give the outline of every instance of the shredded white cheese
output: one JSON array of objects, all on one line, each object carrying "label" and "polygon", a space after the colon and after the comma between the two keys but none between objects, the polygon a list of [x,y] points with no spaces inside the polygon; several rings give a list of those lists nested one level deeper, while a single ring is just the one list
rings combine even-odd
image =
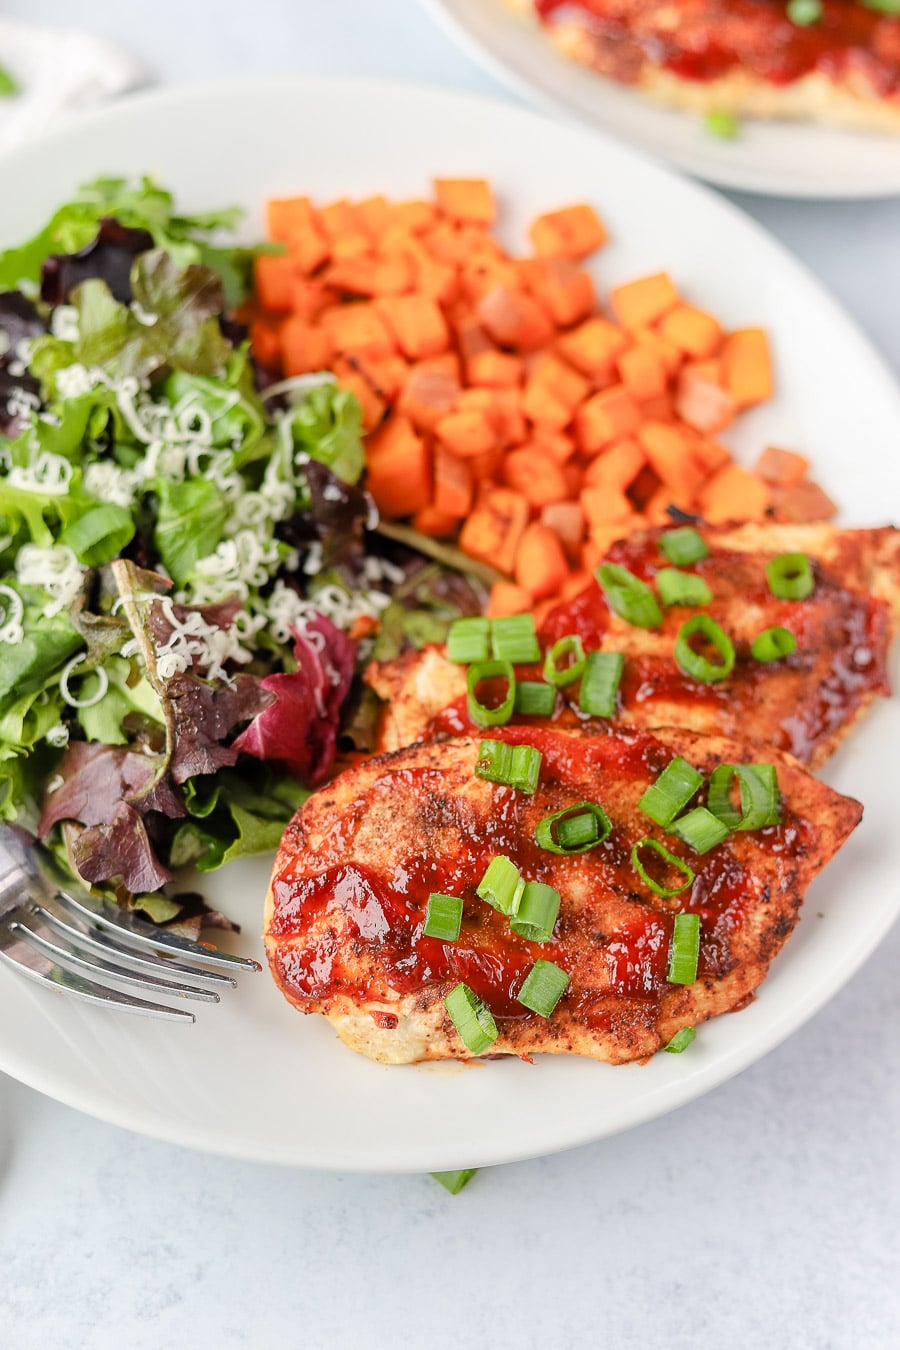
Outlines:
[{"label": "shredded white cheese", "polygon": [[17,645],[23,640],[24,634],[22,623],[24,612],[24,604],[18,593],[11,587],[5,584],[0,584],[0,642],[12,645]]},{"label": "shredded white cheese", "polygon": [[69,687],[69,680],[75,669],[87,659],[84,653],[79,653],[66,664],[61,673],[59,682],[60,692],[64,702],[75,708],[85,708],[93,706],[100,702],[105,696],[109,687],[109,678],[105,669],[101,666],[95,667],[93,672],[98,678],[98,685],[94,693],[79,699],[72,694]]},{"label": "shredded white cheese", "polygon": [[43,611],[45,617],[50,618],[71,605],[81,589],[85,572],[78,563],[72,550],[63,544],[44,548],[30,543],[20,547],[15,564],[18,581],[23,585],[39,587],[46,591],[51,598]]}]

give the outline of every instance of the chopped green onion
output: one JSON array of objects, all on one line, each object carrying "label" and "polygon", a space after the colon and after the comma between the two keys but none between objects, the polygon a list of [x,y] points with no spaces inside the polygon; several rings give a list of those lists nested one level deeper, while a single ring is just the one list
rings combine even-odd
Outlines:
[{"label": "chopped green onion", "polygon": [[0,96],[5,97],[15,96],[19,92],[19,86],[17,82],[9,72],[4,68],[0,66]]},{"label": "chopped green onion", "polygon": [[485,661],[489,658],[490,622],[487,618],[477,617],[468,617],[455,620],[450,627],[447,638],[447,657],[450,661],[462,664]]},{"label": "chopped green onion", "polygon": [[656,823],[667,828],[703,784],[703,775],[681,757],[676,756],[642,795],[638,803],[639,809]]},{"label": "chopped green onion", "polygon": [[431,1176],[449,1191],[450,1195],[458,1195],[479,1169],[473,1168],[454,1171],[432,1172]]},{"label": "chopped green onion", "polygon": [[592,651],[588,655],[580,690],[579,707],[586,714],[599,717],[611,717],[615,715],[618,689],[624,666],[624,655],[617,652]]},{"label": "chopped green onion", "polygon": [[[511,718],[515,703],[516,679],[512,664],[508,661],[481,661],[469,666],[467,673],[467,708],[469,717],[477,726],[486,727],[506,724]],[[494,678],[501,678],[507,680],[507,694],[500,704],[492,708],[480,702],[477,696],[477,690],[482,681]]]},{"label": "chopped green onion", "polygon": [[663,616],[657,600],[649,586],[622,566],[605,562],[597,569],[595,574],[611,609],[632,626],[650,629],[658,627],[663,623]]},{"label": "chopped green onion", "polygon": [[[780,823],[781,815],[779,785],[775,764],[723,764],[718,766],[711,775],[708,794],[708,809],[714,816],[731,830],[754,830]],[[741,810],[737,810],[731,799],[731,789],[735,776],[740,784]]]},{"label": "chopped green onion", "polygon": [[476,890],[476,894],[498,912],[509,915],[525,884],[518,869],[506,855],[497,855],[490,862]]},{"label": "chopped green onion", "polygon": [[532,663],[540,661],[540,650],[535,632],[534,619],[532,614],[522,614],[496,618],[491,625],[491,636],[492,654],[495,659],[519,663]]},{"label": "chopped green onion", "polygon": [[900,15],[900,0],[862,0],[863,5],[870,10],[889,16]]},{"label": "chopped green onion", "polygon": [[788,0],[786,11],[788,19],[796,26],[809,26],[818,22],[822,17],[822,7],[821,0]]},{"label": "chopped green onion", "polygon": [[796,648],[796,637],[787,629],[780,626],[773,626],[762,631],[753,641],[751,648],[751,653],[754,659],[761,662],[773,662],[791,654]]},{"label": "chopped green onion", "polygon": [[490,1011],[480,998],[465,984],[461,982],[445,996],[444,1003],[447,1011],[467,1049],[474,1055],[479,1054],[490,1047],[497,1039],[499,1034],[495,1021]]},{"label": "chopped green onion", "polygon": [[[717,623],[707,615],[697,614],[682,625],[676,638],[674,652],[677,664],[684,673],[704,683],[718,682],[725,679],[732,671],[735,661],[735,651],[732,642]],[[698,634],[704,637],[713,647],[721,658],[721,663],[714,663],[695,651],[690,644],[690,639]]]},{"label": "chopped green onion", "polygon": [[534,794],[538,784],[542,760],[542,753],[534,747],[527,745],[513,745],[512,750],[508,785],[520,791]]},{"label": "chopped green onion", "polygon": [[508,743],[492,740],[481,740],[475,768],[475,775],[484,780],[508,786],[512,755],[512,748]]},{"label": "chopped green onion", "polygon": [[535,791],[538,783],[542,759],[542,753],[534,747],[526,745],[513,745],[493,740],[482,740],[479,749],[479,756],[475,766],[475,774],[482,779],[531,793]]},{"label": "chopped green onion", "polygon": [[729,834],[729,828],[705,807],[697,807],[671,823],[669,830],[683,840],[698,854],[704,854],[722,842]]},{"label": "chopped green onion", "polygon": [[770,560],[766,567],[766,575],[770,591],[776,598],[796,600],[805,598],[811,594],[816,586],[809,557],[802,553],[784,553]]},{"label": "chopped green onion", "polygon": [[[679,894],[692,885],[695,874],[689,865],[672,853],[658,841],[645,836],[634,844],[631,851],[632,865],[645,885],[655,894],[664,898],[669,898]],[[685,879],[681,884],[668,888],[663,886],[650,876],[640,857],[640,849],[649,849],[655,852],[664,862],[682,873]]]},{"label": "chopped green onion", "polygon": [[588,800],[547,815],[538,825],[535,832],[536,842],[546,851],[558,854],[568,854],[585,852],[603,842],[611,832],[612,824],[600,805]]},{"label": "chopped green onion", "polygon": [[130,512],[119,505],[108,503],[91,509],[74,521],[60,536],[60,543],[69,547],[83,566],[93,567],[100,566],[116,557],[135,535],[135,525]]},{"label": "chopped green onion", "polygon": [[576,634],[569,634],[556,641],[546,654],[543,670],[544,679],[552,686],[564,687],[574,682],[580,678],[586,666],[586,657],[581,638]]},{"label": "chopped green onion", "polygon": [[683,1052],[696,1038],[696,1031],[692,1026],[687,1026],[680,1029],[663,1048],[665,1052],[676,1054]]},{"label": "chopped green onion", "polygon": [[687,526],[666,532],[659,538],[659,547],[667,559],[677,566],[685,566],[709,556],[709,548],[701,536],[694,528]]},{"label": "chopped green onion", "polygon": [[726,140],[736,139],[740,129],[740,124],[737,118],[732,112],[722,109],[711,109],[705,114],[704,123],[707,131],[718,138]]},{"label": "chopped green onion", "polygon": [[429,896],[423,927],[423,935],[447,942],[455,943],[459,938],[463,908],[463,900],[459,897],[435,893]]},{"label": "chopped green onion", "polygon": [[516,687],[515,706],[514,710],[517,714],[525,716],[551,716],[554,710],[556,697],[555,690],[552,686],[542,682],[530,681],[518,681]]},{"label": "chopped green onion", "polygon": [[693,913],[682,913],[675,916],[667,977],[668,983],[683,984],[691,984],[696,980],[699,953],[700,933],[700,915]]},{"label": "chopped green onion", "polygon": [[667,606],[699,606],[707,604],[712,600],[712,593],[706,582],[699,576],[672,568],[663,568],[658,571],[656,581],[661,601]]},{"label": "chopped green onion", "polygon": [[513,932],[533,942],[542,943],[550,941],[561,904],[561,895],[555,888],[541,882],[526,882],[516,901],[514,909],[510,917],[510,926]]},{"label": "chopped green onion", "polygon": [[553,963],[539,959],[530,969],[517,996],[517,1002],[544,1017],[550,1017],[570,982],[570,976],[566,971]]}]

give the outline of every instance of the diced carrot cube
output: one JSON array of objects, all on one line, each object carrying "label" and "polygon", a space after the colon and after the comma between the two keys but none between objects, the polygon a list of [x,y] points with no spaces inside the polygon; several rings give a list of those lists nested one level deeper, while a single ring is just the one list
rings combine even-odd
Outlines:
[{"label": "diced carrot cube", "polygon": [[699,432],[713,434],[730,425],[737,411],[737,405],[731,393],[697,372],[696,368],[685,366],[679,376],[675,402],[675,411],[681,420]]},{"label": "diced carrot cube", "polygon": [[553,335],[553,327],[544,310],[532,297],[504,286],[497,286],[482,297],[477,306],[478,319],[489,336],[501,346],[512,347],[522,351],[531,351],[549,341]]},{"label": "diced carrot cube", "polygon": [[341,258],[331,264],[324,275],[324,279],[337,290],[364,296],[395,295],[404,294],[413,285],[414,271],[411,261],[400,253],[380,260],[368,254],[352,258]]},{"label": "diced carrot cube", "polygon": [[514,583],[505,581],[501,581],[494,584],[490,593],[489,601],[486,612],[488,618],[497,618],[530,612],[533,602],[530,593]]},{"label": "diced carrot cube", "polygon": [[433,181],[438,209],[452,219],[464,223],[489,225],[494,222],[496,211],[493,195],[489,183],[483,179],[443,179],[437,178]]},{"label": "diced carrot cube", "polygon": [[434,468],[435,484],[433,508],[441,514],[454,517],[458,520],[466,516],[471,509],[474,491],[474,478],[470,467],[466,462],[450,453],[443,444],[437,443],[434,453]]},{"label": "diced carrot cube", "polygon": [[292,289],[298,270],[294,261],[287,254],[259,254],[254,261],[254,276],[256,292],[262,305],[269,310],[279,312],[290,311],[292,302]]},{"label": "diced carrot cube", "polygon": [[797,453],[770,446],[762,452],[754,467],[754,472],[765,481],[773,485],[786,488],[796,486],[805,479],[809,468],[809,461]]},{"label": "diced carrot cube", "polygon": [[654,329],[642,327],[633,330],[633,335],[636,346],[647,347],[657,355],[662,363],[668,377],[672,378],[679,370],[684,360],[684,355],[679,348],[663,338]]},{"label": "diced carrot cube", "polygon": [[690,356],[697,358],[710,357],[717,352],[722,342],[722,330],[717,320],[707,313],[692,306],[681,304],[670,310],[660,321],[659,332],[662,337]]},{"label": "diced carrot cube", "polygon": [[555,532],[536,520],[528,525],[523,532],[516,555],[515,568],[515,579],[518,585],[530,593],[533,599],[540,599],[555,595],[568,577],[569,570],[562,544]]},{"label": "diced carrot cube", "polygon": [[622,330],[600,316],[589,319],[574,329],[562,335],[556,344],[559,352],[578,370],[589,376],[602,376],[611,372],[616,358],[628,345],[628,337]]},{"label": "diced carrot cube", "polygon": [[538,216],[529,228],[529,236],[538,255],[563,257],[577,260],[586,256],[602,246],[607,241],[607,232],[593,208],[587,204],[577,204]]},{"label": "diced carrot cube", "polygon": [[291,316],[281,324],[280,335],[284,373],[287,377],[328,369],[333,358],[334,346],[329,333],[326,329],[314,326],[299,318]]},{"label": "diced carrot cube", "polygon": [[652,468],[669,491],[679,491],[691,496],[699,487],[706,475],[704,468],[695,455],[693,441],[689,434],[671,425],[655,422],[647,422],[638,429],[637,438]]},{"label": "diced carrot cube", "polygon": [[415,513],[412,518],[412,526],[421,533],[430,537],[442,539],[452,538],[456,535],[459,525],[459,519],[454,516],[448,516],[441,513],[433,506],[429,506]]},{"label": "diced carrot cube", "polygon": [[509,452],[504,461],[504,477],[509,486],[522,494],[533,507],[541,507],[550,503],[563,502],[568,495],[567,483],[558,463],[549,452],[536,448],[525,447]]},{"label": "diced carrot cube", "polygon": [[571,434],[554,431],[545,426],[538,425],[534,428],[532,437],[526,444],[531,447],[542,449],[551,454],[558,464],[563,465],[570,460],[577,450],[577,446]]},{"label": "diced carrot cube", "polygon": [[599,527],[616,524],[626,521],[635,512],[632,504],[623,492],[611,485],[585,487],[580,494],[580,502],[590,533]]},{"label": "diced carrot cube", "polygon": [[463,458],[474,456],[490,451],[497,445],[497,431],[486,413],[478,410],[455,412],[439,420],[435,427],[436,435],[452,453]]},{"label": "diced carrot cube", "polygon": [[819,485],[811,481],[803,481],[788,487],[774,487],[771,494],[776,520],[793,523],[800,523],[832,519],[838,508]]},{"label": "diced carrot cube", "polygon": [[408,419],[394,414],[367,443],[368,486],[379,508],[386,517],[398,517],[410,515],[430,505],[432,497],[431,457],[426,441],[417,434]]},{"label": "diced carrot cube", "polygon": [[640,409],[622,385],[618,385],[594,395],[578,408],[575,418],[575,432],[582,454],[593,455],[612,442],[635,431],[641,423]]},{"label": "diced carrot cube", "polygon": [[552,390],[539,378],[532,377],[526,385],[522,402],[522,408],[526,416],[537,425],[545,426],[552,430],[563,430],[572,419],[572,409],[566,404],[561,402]]},{"label": "diced carrot cube", "polygon": [[529,505],[523,497],[510,489],[497,487],[484,483],[480,487],[474,508],[464,523],[459,538],[460,548],[470,556],[489,563],[503,573],[512,574],[520,541],[530,515]]},{"label": "diced carrot cube", "polygon": [[516,387],[521,383],[523,366],[520,358],[510,353],[501,352],[490,347],[470,358],[466,363],[466,375],[469,382],[474,385],[493,388]]},{"label": "diced carrot cube", "polygon": [[359,201],[356,205],[357,217],[364,231],[374,239],[378,239],[390,223],[391,215],[390,206],[386,198],[380,194]]},{"label": "diced carrot cube", "polygon": [[710,523],[716,524],[734,520],[764,520],[770,501],[770,489],[757,477],[734,463],[727,465],[705,483],[697,496],[697,502],[700,513]]},{"label": "diced carrot cube", "polygon": [[369,301],[328,307],[320,316],[320,323],[328,333],[336,350],[345,353],[358,353],[377,358],[394,354],[395,348],[391,334],[373,305]]},{"label": "diced carrot cube", "polygon": [[264,366],[270,369],[277,369],[281,364],[281,344],[277,327],[270,322],[258,319],[250,324],[250,340],[254,357]]},{"label": "diced carrot cube", "polygon": [[733,332],[726,337],[722,354],[724,383],[731,393],[739,407],[746,407],[769,399],[773,392],[772,362],[767,336],[762,329],[744,329]]},{"label": "diced carrot cube", "polygon": [[549,257],[523,260],[517,265],[525,285],[529,291],[543,306],[557,326],[568,327],[581,321],[591,314],[595,305],[595,290],[591,275],[566,258]]},{"label": "diced carrot cube", "polygon": [[324,310],[336,302],[338,297],[321,280],[309,278],[301,274],[296,274],[292,284],[290,309],[293,314],[309,321],[317,320]]},{"label": "diced carrot cube", "polygon": [[409,418],[418,431],[432,431],[441,419],[451,414],[456,406],[457,399],[461,391],[459,381],[447,372],[415,366],[410,369],[398,401],[398,410]]},{"label": "diced carrot cube", "polygon": [[674,308],[679,302],[680,297],[669,275],[665,272],[642,277],[632,282],[613,287],[610,292],[610,304],[617,321],[628,329],[638,330],[654,323]]},{"label": "diced carrot cube", "polygon": [[617,360],[617,367],[621,381],[633,398],[642,401],[663,395],[667,387],[667,372],[659,353],[644,345],[637,344],[620,354]]},{"label": "diced carrot cube", "polygon": [[591,390],[590,381],[578,372],[570,365],[552,352],[542,352],[531,358],[528,364],[529,379],[538,381],[546,386],[560,402],[572,410],[587,397]]},{"label": "diced carrot cube", "polygon": [[405,296],[384,297],[373,302],[379,314],[393,334],[402,352],[410,359],[435,355],[446,350],[450,341],[448,328],[440,309],[433,299],[419,294],[413,294]]},{"label": "diced carrot cube", "polygon": [[616,489],[624,493],[632,484],[648,461],[643,450],[634,439],[624,438],[617,441],[592,459],[585,472],[585,485],[590,487],[601,486]]},{"label": "diced carrot cube", "polygon": [[366,234],[356,206],[347,199],[340,199],[318,208],[318,223],[322,232],[330,242]]},{"label": "diced carrot cube", "polygon": [[540,520],[558,536],[570,561],[575,563],[579,559],[585,531],[585,517],[580,501],[565,501],[561,500],[542,506]]},{"label": "diced carrot cube", "polygon": [[359,371],[355,369],[350,360],[341,358],[333,362],[332,369],[341,387],[350,390],[356,397],[360,405],[363,431],[368,434],[374,431],[382,422],[387,408],[386,402]]}]

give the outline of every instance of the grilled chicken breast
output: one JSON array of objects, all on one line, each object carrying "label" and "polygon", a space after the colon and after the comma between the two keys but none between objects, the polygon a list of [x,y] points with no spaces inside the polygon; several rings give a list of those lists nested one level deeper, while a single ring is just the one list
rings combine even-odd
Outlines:
[{"label": "grilled chicken breast", "polygon": [[[551,613],[541,635],[543,648],[567,633],[578,633],[586,650],[601,648],[626,655],[615,721],[647,727],[679,725],[695,732],[725,735],[784,751],[813,767],[823,764],[855,721],[876,697],[889,693],[885,663],[892,634],[900,628],[900,531],[889,528],[849,531],[825,525],[746,524],[734,527],[700,527],[710,556],[686,569],[705,579],[714,597],[703,609],[735,643],[736,659],[731,676],[717,683],[703,683],[680,672],[673,655],[678,628],[697,610],[673,606],[658,629],[635,628],[611,611],[597,583]],[[475,732],[466,712],[465,668],[447,661],[443,648],[434,647],[370,667],[366,677],[385,703],[380,747],[388,751],[419,739]],[[777,554],[801,551],[814,560],[815,590],[804,600],[778,600],[770,593],[765,566]],[[613,546],[607,557],[652,584],[660,568],[671,566],[658,547],[661,529],[637,534]],[[797,649],[785,659],[764,664],[752,658],[749,646],[761,630],[780,625],[794,633]],[[582,725],[577,683],[559,692],[552,722],[557,726]],[[541,678],[539,669],[518,669],[524,678]]]},{"label": "grilled chicken breast", "polygon": [[[745,751],[728,740],[671,730],[650,734],[632,727],[605,734],[518,727],[494,730],[503,740],[534,745],[543,753],[539,786],[533,795],[490,784],[474,774],[480,739],[460,737],[380,756],[344,773],[308,800],[284,834],[267,899],[264,935],[271,969],[285,996],[301,1011],[323,1013],[350,1048],[389,1064],[470,1056],[443,1004],[446,993],[462,981],[488,1004],[500,1032],[490,1054],[574,1053],[617,1063],[647,1057],[666,1044],[678,1030],[740,1006],[752,995],[795,924],[805,889],[861,819],[860,805],[816,781],[791,759],[776,757],[782,801],[781,824],[753,832],[735,832],[702,857],[652,823],[637,807],[642,793],[676,754],[707,775],[718,762],[741,761]],[[526,879],[549,883],[561,893],[561,908],[551,942],[533,943],[511,932],[509,921],[474,894],[492,857],[508,855]],[[547,814],[586,801],[601,802],[613,826],[604,843],[578,856],[559,856],[536,845],[535,827]],[[693,883],[678,896],[657,896],[632,866],[631,847],[646,835],[659,840],[694,870]],[[685,987],[666,982],[674,915],[682,910],[700,914],[701,936],[697,981]],[[516,998],[528,969],[541,958],[567,971],[572,982],[549,1018],[528,1011]],[[458,943],[445,943],[421,934],[426,904],[431,891],[463,897],[463,922]]]},{"label": "grilled chicken breast", "polygon": [[824,0],[821,16],[804,25],[790,21],[785,0],[620,0],[506,0],[526,18],[540,18],[551,41],[564,56],[607,77],[633,86],[657,102],[701,112],[713,110],[758,117],[816,120],[866,129],[900,132],[900,19],[856,0]]}]

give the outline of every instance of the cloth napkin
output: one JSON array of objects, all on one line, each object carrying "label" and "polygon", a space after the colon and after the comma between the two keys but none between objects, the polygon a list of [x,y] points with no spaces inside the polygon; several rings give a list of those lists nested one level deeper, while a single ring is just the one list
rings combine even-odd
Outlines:
[{"label": "cloth napkin", "polygon": [[11,97],[0,97],[0,151],[41,133],[52,124],[77,111],[87,109],[146,81],[148,73],[134,58],[106,41],[88,34],[42,26],[0,17],[0,66],[15,80],[21,92]]}]

